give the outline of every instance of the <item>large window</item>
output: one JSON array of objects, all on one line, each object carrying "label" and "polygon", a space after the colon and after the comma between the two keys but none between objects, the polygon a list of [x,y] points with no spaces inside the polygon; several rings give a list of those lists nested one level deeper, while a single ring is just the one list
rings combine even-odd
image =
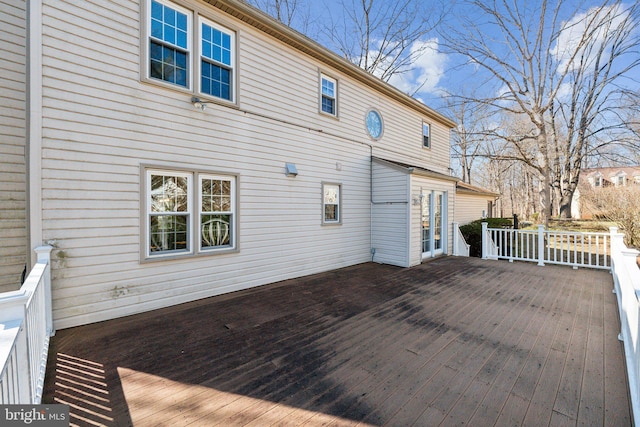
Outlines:
[{"label": "large window", "polygon": [[[162,81],[204,96],[235,102],[235,68],[236,36],[235,32],[200,15],[196,12],[176,5],[168,0],[148,0],[148,78],[155,81]],[[195,48],[191,47],[193,41],[195,41]]]},{"label": "large window", "polygon": [[192,175],[181,173],[166,173],[154,171],[148,171],[148,191],[147,195],[149,222],[149,254],[162,252],[166,253],[191,252],[191,245],[188,237],[192,213],[192,209],[190,197],[192,182]]},{"label": "large window", "polygon": [[190,17],[186,11],[170,3],[152,0],[151,5],[149,48],[149,77],[161,80],[180,86],[189,87],[189,35],[191,31]]},{"label": "large window", "polygon": [[222,250],[234,249],[236,245],[235,232],[236,180],[234,176],[214,175],[192,171],[174,171],[154,169],[147,169],[145,186],[146,208],[145,259],[169,256],[216,252]]},{"label": "large window", "polygon": [[228,177],[218,176],[200,175],[200,188],[199,192],[200,200],[200,249],[205,250],[216,249],[222,247],[231,247],[233,240],[234,198],[235,191],[234,181]]},{"label": "large window", "polygon": [[234,33],[204,19],[201,23],[201,93],[228,100],[232,100],[232,83],[234,56]]},{"label": "large window", "polygon": [[328,114],[335,116],[337,115],[337,84],[336,80],[327,76],[322,74],[321,77],[321,111]]},{"label": "large window", "polygon": [[323,223],[328,224],[336,224],[341,222],[341,186],[338,184],[334,184],[324,183],[322,187],[323,189]]}]

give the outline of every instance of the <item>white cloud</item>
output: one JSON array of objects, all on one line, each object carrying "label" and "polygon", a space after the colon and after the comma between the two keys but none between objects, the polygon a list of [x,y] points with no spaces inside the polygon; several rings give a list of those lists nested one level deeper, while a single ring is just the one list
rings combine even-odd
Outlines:
[{"label": "white cloud", "polygon": [[[623,25],[628,13],[622,10],[622,5],[617,5],[601,7],[589,9],[586,13],[579,14],[563,24],[563,28],[557,40],[556,45],[552,48],[550,52],[559,64],[559,71],[563,71],[567,66],[569,71],[575,70],[581,65],[578,61],[583,54],[596,53],[602,44],[607,42],[606,38],[611,36],[611,31],[616,31]],[[586,45],[591,47],[589,52],[585,51],[585,34],[587,30],[594,31]],[[600,25],[598,28],[599,23],[610,21],[607,25]],[[590,64],[592,60],[587,57],[586,63]],[[572,61],[571,59],[572,55],[576,58]],[[573,55],[578,51],[579,55]]]},{"label": "white cloud", "polygon": [[434,93],[439,91],[439,83],[444,74],[445,65],[448,57],[438,51],[438,38],[414,42],[411,48],[411,55],[418,55],[410,69],[403,73],[394,75],[388,82],[405,93],[413,94],[417,92]]}]

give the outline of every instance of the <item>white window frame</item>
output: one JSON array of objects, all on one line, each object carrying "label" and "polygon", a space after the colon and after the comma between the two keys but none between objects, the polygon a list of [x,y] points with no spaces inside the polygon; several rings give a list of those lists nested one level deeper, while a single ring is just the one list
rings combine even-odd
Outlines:
[{"label": "white window frame", "polygon": [[[198,62],[197,67],[198,73],[197,90],[200,95],[227,102],[235,103],[236,95],[236,54],[237,50],[236,39],[236,32],[226,27],[203,16],[199,16],[197,32],[198,48]],[[204,24],[229,36],[231,40],[230,63],[226,64],[222,62],[218,62],[210,58],[203,55],[202,48],[202,25]],[[229,70],[231,75],[230,78],[230,98],[218,97],[202,91],[202,60]]]},{"label": "white window frame", "polygon": [[[169,0],[154,0],[159,3],[186,15],[188,20],[187,39],[187,85],[184,86],[157,78],[151,77],[151,57],[150,45],[152,38],[151,26],[152,0],[144,0],[142,4],[142,15],[146,21],[141,37],[141,52],[143,59],[141,63],[141,80],[145,82],[159,85],[172,89],[190,93],[205,100],[227,105],[231,104],[238,105],[238,36],[239,30],[223,19],[217,19],[214,14],[197,5],[188,8]],[[202,62],[203,58],[202,45],[202,27],[203,23],[230,36],[231,40],[230,64],[222,64],[231,73],[230,80],[230,99],[202,92]],[[208,58],[207,61],[216,65],[220,65]]]},{"label": "white window frame", "polygon": [[143,44],[144,48],[144,63],[145,71],[144,76],[149,81],[172,88],[183,88],[187,90],[192,90],[193,86],[193,33],[193,11],[187,9],[173,2],[166,0],[155,0],[158,3],[182,13],[187,16],[187,46],[186,50],[187,54],[187,85],[184,86],[164,80],[151,77],[151,68],[150,64],[151,60],[150,44],[153,39],[151,27],[152,3],[154,0],[147,0],[145,17],[146,21],[146,29],[145,40]]},{"label": "white window frame", "polygon": [[[144,215],[141,226],[144,228],[141,233],[141,261],[148,261],[178,258],[188,256],[195,256],[221,253],[236,252],[238,247],[237,216],[238,194],[237,195],[238,176],[234,174],[216,173],[186,169],[178,169],[144,165],[141,167],[144,180],[142,187]],[[187,248],[183,250],[171,250],[152,252],[151,217],[159,215],[152,212],[152,205],[151,188],[153,175],[180,177],[187,178],[187,211],[184,215],[188,216],[187,223]],[[204,212],[202,204],[202,179],[210,179],[230,182],[230,203],[228,211],[212,212],[214,211]],[[230,215],[228,226],[229,243],[217,246],[202,247],[202,216],[207,214],[216,215]]]},{"label": "white window frame", "polygon": [[[426,149],[430,149],[432,144],[431,131],[431,125],[423,120],[422,125],[422,147]],[[425,135],[425,129],[426,127],[427,134]],[[426,145],[425,142],[425,138],[426,136]]]},{"label": "white window frame", "polygon": [[[327,225],[338,225],[342,223],[342,186],[340,183],[330,182],[322,182],[322,224]],[[337,188],[337,203],[327,203],[327,200],[325,196],[325,192],[328,187],[333,187]],[[337,206],[337,219],[327,219],[326,212],[326,206]]]},{"label": "white window frame", "polygon": [[[334,117],[338,117],[338,81],[334,78],[320,72],[319,102],[319,111],[324,114]],[[323,101],[325,97],[333,101],[333,112],[328,112],[323,109]],[[333,96],[325,95],[324,90],[324,83],[325,81],[329,82],[333,84]]]},{"label": "white window frame", "polygon": [[[146,258],[154,258],[181,255],[188,255],[193,253],[193,242],[190,238],[193,228],[193,174],[183,171],[156,169],[147,169],[145,175],[145,233],[144,231],[145,239],[145,252]],[[152,190],[151,188],[153,175],[187,178],[187,238],[186,249],[182,250],[173,250],[152,252],[151,219],[154,216],[160,216],[162,215],[153,213],[152,208]]]},{"label": "white window frame", "polygon": [[[199,251],[208,253],[235,248],[236,234],[235,230],[236,216],[236,181],[233,176],[226,175],[210,174],[202,173],[198,175],[198,232],[197,238]],[[203,179],[225,181],[229,182],[230,188],[230,201],[229,210],[211,211],[204,212],[202,208],[202,187]],[[231,218],[227,226],[227,231],[229,234],[229,243],[221,245],[203,247],[202,242],[203,238],[202,223],[202,215],[229,215]]]}]

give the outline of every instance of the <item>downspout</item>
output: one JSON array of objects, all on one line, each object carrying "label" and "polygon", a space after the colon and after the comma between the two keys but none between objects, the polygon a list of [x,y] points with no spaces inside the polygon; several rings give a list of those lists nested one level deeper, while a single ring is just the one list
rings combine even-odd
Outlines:
[{"label": "downspout", "polygon": [[376,250],[373,246],[373,204],[374,206],[373,197],[373,147],[371,144],[363,143],[369,147],[370,157],[370,242],[371,262],[374,262],[374,259]]},{"label": "downspout", "polygon": [[34,248],[42,245],[43,236],[42,213],[42,81],[42,0],[27,0],[27,65],[26,74],[27,78],[26,85],[26,144],[25,151],[27,175],[27,212],[28,253],[29,272],[36,261]]}]

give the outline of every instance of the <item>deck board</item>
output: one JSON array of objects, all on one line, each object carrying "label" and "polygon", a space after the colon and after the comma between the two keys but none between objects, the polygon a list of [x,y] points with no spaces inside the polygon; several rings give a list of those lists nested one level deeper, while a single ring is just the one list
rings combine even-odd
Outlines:
[{"label": "deck board", "polygon": [[409,269],[369,263],[101,323],[59,331],[52,341],[43,401],[69,403],[73,425],[136,426],[345,426],[554,425],[629,426],[631,422],[622,345],[617,339],[619,324],[611,277],[607,272],[446,256]]}]

